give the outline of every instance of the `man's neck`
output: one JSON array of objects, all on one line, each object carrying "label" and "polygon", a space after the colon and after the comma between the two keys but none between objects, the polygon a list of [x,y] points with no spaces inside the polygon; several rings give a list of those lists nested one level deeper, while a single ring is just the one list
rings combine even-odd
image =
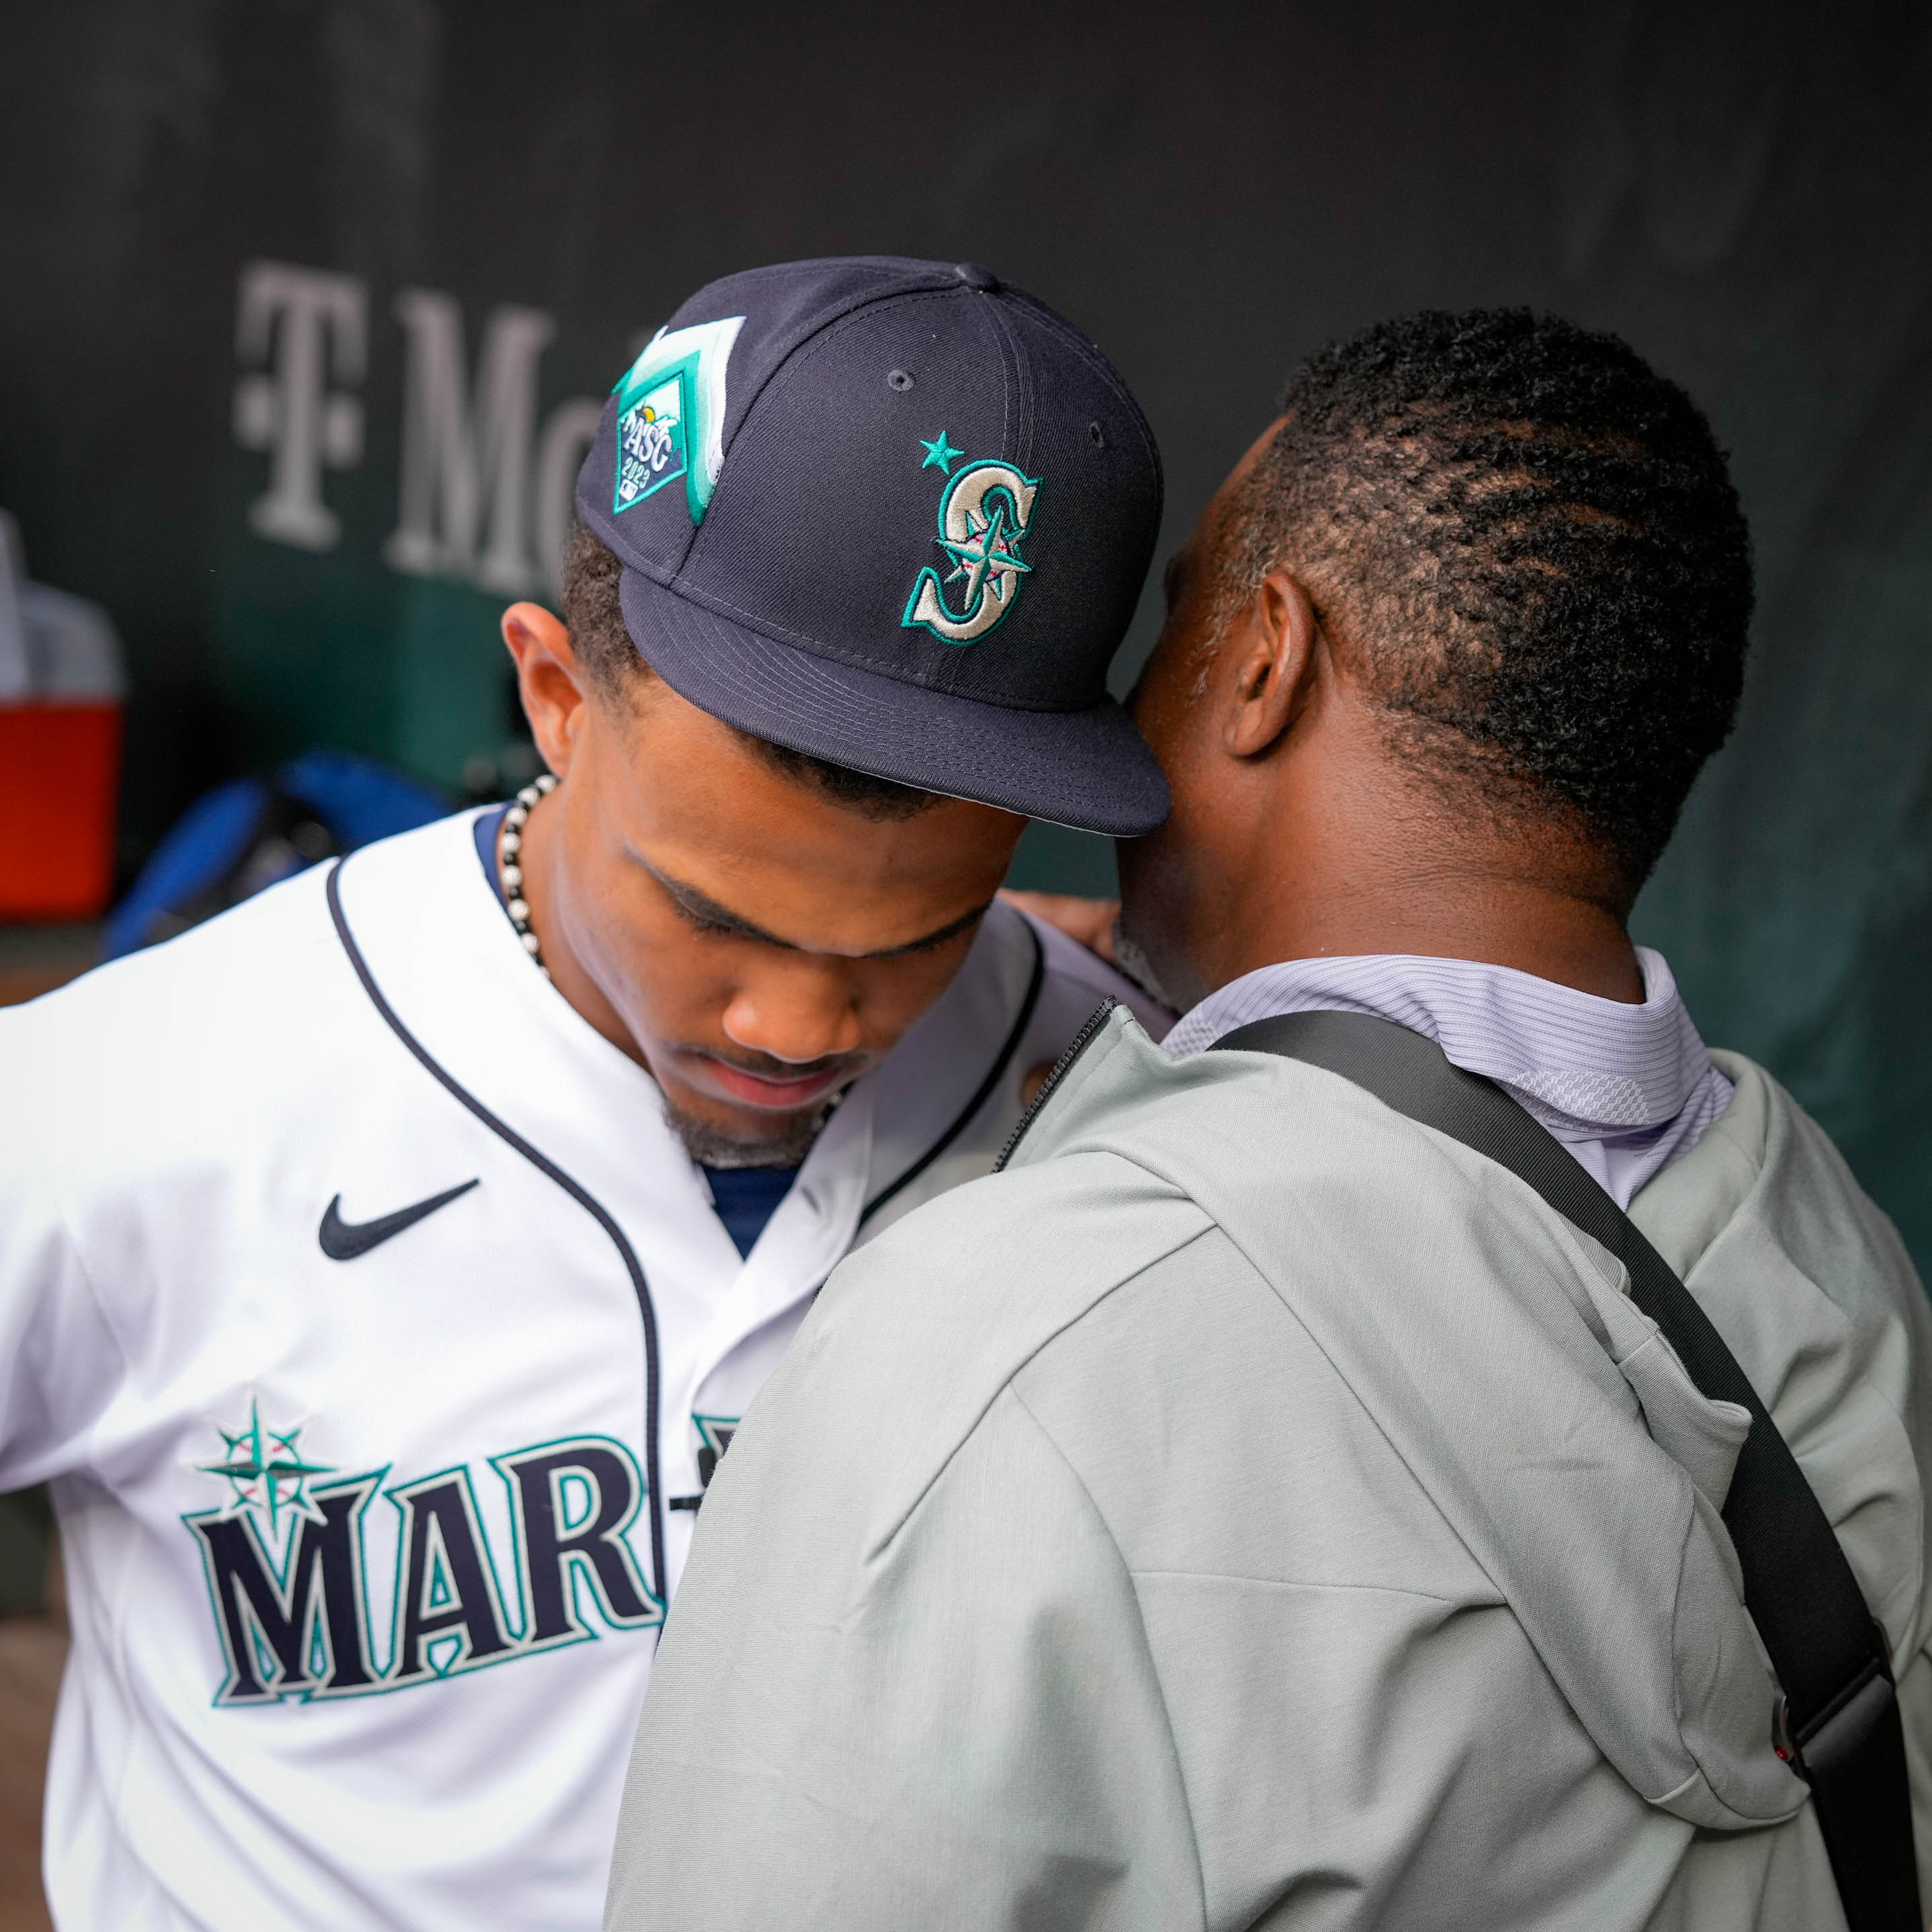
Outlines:
[{"label": "man's neck", "polygon": [[1457,802],[1422,786],[1392,784],[1388,769],[1297,773],[1251,821],[1250,846],[1222,874],[1244,881],[1223,906],[1210,976],[1216,985],[1278,960],[1328,956],[1400,954],[1468,959],[1512,968],[1605,998],[1636,1004],[1645,998],[1641,971],[1622,916],[1610,906],[1601,854],[1544,821],[1528,832],[1485,820],[1480,805]]},{"label": "man's neck", "polygon": [[1330,956],[1399,954],[1470,959],[1518,970],[1605,998],[1636,1004],[1644,999],[1642,978],[1633,946],[1621,921],[1605,908],[1558,890],[1517,880],[1434,872],[1405,878],[1351,880],[1326,893],[1290,902],[1286,916],[1263,916],[1234,935],[1216,976],[1223,983],[1262,964],[1283,959]]}]

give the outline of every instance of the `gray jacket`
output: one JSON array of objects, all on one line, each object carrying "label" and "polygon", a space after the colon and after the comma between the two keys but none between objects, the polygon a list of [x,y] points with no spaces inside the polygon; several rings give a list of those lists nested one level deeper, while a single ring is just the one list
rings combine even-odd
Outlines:
[{"label": "gray jacket", "polygon": [[[1009,1170],[926,1207],[841,1268],[719,1468],[645,1707],[622,1816],[607,1924],[616,1928],[1832,1928],[1843,1920],[1806,1791],[1772,1748],[1774,1685],[1738,1595],[1735,1556],[1718,1514],[1743,1432],[1742,1413],[1705,1400],[1627,1295],[1622,1267],[1504,1171],[1321,1070],[1255,1054],[1171,1060],[1118,1012],[1048,1101]],[[1711,1313],[1799,1456],[1891,1640],[1904,1706],[1922,1869],[1932,1846],[1932,1678],[1925,1564],[1932,1318],[1906,1256],[1819,1128],[1754,1064],[1720,1055],[1738,1090],[1724,1119],[1638,1196],[1633,1215]]]}]

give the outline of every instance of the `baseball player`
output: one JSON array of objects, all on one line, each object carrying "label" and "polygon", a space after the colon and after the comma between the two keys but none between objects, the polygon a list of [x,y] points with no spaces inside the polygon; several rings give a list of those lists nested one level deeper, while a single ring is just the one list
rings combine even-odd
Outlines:
[{"label": "baseball player", "polygon": [[1019,1114],[1024,1076],[1064,1048],[1102,995],[1137,996],[1091,955],[993,897],[1025,816],[1132,835],[1165,815],[1165,784],[1104,685],[1154,541],[1161,482],[1150,431],[1117,374],[1064,320],[978,267],[868,258],[794,264],[730,277],[685,304],[617,386],[582,472],[562,621],[530,604],[504,619],[548,778],[514,802],[372,846],[0,1019],[0,1484],[52,1483],[68,1564],[74,1638],[49,1772],[46,1883],[62,1928],[584,1928],[598,1923],[624,1768],[660,1625],[716,1459],[834,1263],[919,1202],[989,1168]]}]

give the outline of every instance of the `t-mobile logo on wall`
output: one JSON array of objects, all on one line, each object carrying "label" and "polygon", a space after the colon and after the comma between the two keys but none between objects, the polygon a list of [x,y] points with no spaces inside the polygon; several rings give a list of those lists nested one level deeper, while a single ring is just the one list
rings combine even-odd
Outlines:
[{"label": "t-mobile logo on wall", "polygon": [[[406,345],[398,520],[383,550],[392,567],[413,575],[450,577],[504,595],[528,594],[550,581],[572,523],[575,473],[597,428],[602,399],[570,398],[537,423],[538,359],[556,332],[553,318],[538,309],[498,306],[486,318],[473,386],[468,373],[461,310],[450,295],[409,288],[394,303]],[[310,550],[327,551],[340,541],[340,520],[325,501],[324,472],[358,467],[364,448],[364,410],[356,391],[366,374],[369,346],[368,286],[352,275],[260,260],[243,268],[238,290],[234,432],[242,447],[268,454],[268,489],[250,506],[250,524],[263,538]]]}]

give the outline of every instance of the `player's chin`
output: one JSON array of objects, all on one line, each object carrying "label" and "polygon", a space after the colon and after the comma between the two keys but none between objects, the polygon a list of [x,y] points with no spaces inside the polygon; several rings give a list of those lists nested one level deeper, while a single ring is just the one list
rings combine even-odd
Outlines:
[{"label": "player's chin", "polygon": [[793,1167],[801,1164],[820,1130],[836,1097],[836,1091],[822,1094],[805,1106],[783,1112],[763,1106],[736,1106],[680,1084],[665,1087],[665,1119],[694,1160],[705,1166],[730,1167]]},{"label": "player's chin", "polygon": [[717,1053],[688,1046],[670,1046],[662,1054],[663,1066],[653,1055],[653,1067],[675,1102],[706,1116],[754,1118],[760,1114],[788,1119],[824,1107],[875,1060],[876,1054],[832,1056],[795,1072],[781,1062],[771,1063],[778,1071],[754,1071]]}]

